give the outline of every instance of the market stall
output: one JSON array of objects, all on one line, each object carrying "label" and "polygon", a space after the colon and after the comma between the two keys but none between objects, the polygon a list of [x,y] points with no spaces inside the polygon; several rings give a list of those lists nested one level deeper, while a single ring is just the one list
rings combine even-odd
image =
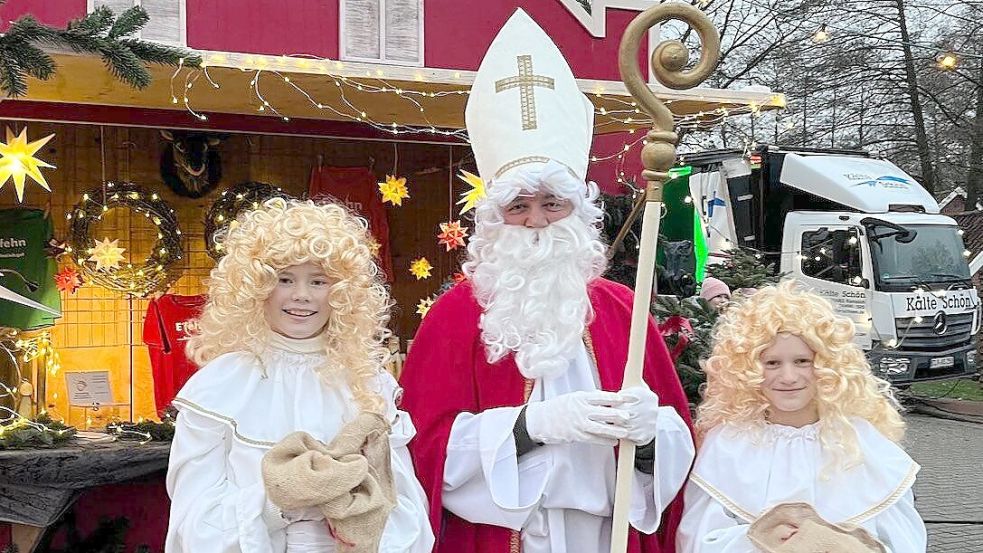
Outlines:
[{"label": "market stall", "polygon": [[[399,358],[436,295],[457,277],[469,229],[469,209],[482,192],[463,127],[464,103],[481,54],[516,2],[493,6],[479,31],[465,37],[454,32],[419,34],[418,60],[402,63],[339,52],[347,37],[338,12],[294,15],[295,30],[279,42],[241,16],[249,6],[222,9],[188,0],[177,19],[160,18],[180,31],[169,44],[188,53],[172,66],[149,64],[146,87],[135,88],[98,57],[56,49],[48,52],[57,70],[42,80],[26,74],[26,92],[0,100],[0,308],[0,378],[1,436],[53,430],[35,418],[41,413],[85,432],[118,422],[158,421],[174,395],[195,369],[182,350],[203,301],[203,281],[222,254],[213,237],[241,212],[274,195],[339,200],[368,220],[394,300],[391,371],[398,373]],[[168,444],[158,439],[87,445],[75,439],[57,446],[42,438],[0,449],[4,478],[0,520],[21,525],[9,538],[31,547],[85,489],[152,476],[159,494]],[[596,109],[595,146],[590,177],[611,193],[638,174],[637,154],[650,121],[637,107],[617,76],[614,51],[632,12],[611,14],[606,36],[571,16],[566,2],[526,6],[535,18],[554,23],[558,40]],[[652,85],[680,125],[701,125],[784,106],[783,96],[766,91],[695,90],[678,92]],[[84,15],[94,3],[23,1],[0,8],[2,22],[29,14],[54,27]],[[455,30],[459,10],[428,2],[427,27]],[[513,85],[535,91],[534,69],[519,67]],[[305,20],[319,16],[336,23],[326,32]],[[144,34],[168,31],[152,18]],[[157,517],[166,520],[166,503],[157,502]]]}]

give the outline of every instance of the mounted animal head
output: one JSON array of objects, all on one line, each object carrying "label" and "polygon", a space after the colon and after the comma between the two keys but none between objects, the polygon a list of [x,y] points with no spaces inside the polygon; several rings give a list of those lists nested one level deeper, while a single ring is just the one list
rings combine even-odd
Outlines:
[{"label": "mounted animal head", "polygon": [[216,148],[226,136],[200,132],[160,130],[160,134],[167,143],[160,161],[161,177],[165,184],[180,196],[199,198],[206,195],[215,188],[221,179],[222,173],[220,155]]}]

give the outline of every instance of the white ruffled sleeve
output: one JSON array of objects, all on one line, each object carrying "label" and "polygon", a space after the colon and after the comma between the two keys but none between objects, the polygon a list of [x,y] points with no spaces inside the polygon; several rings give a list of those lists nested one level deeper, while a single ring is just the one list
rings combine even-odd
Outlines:
[{"label": "white ruffled sleeve", "polygon": [[874,522],[876,537],[893,553],[915,552],[920,553],[926,551],[927,545],[927,532],[923,520],[914,507],[913,491],[909,488],[905,495],[888,509],[876,517]]},{"label": "white ruffled sleeve", "polygon": [[750,524],[731,514],[720,503],[692,481],[686,484],[684,500],[684,513],[677,530],[676,545],[677,553],[757,553],[756,549],[747,537]]},{"label": "white ruffled sleeve", "polygon": [[552,455],[546,446],[536,449],[518,459],[512,430],[523,407],[489,408],[478,414],[460,413],[454,421],[448,442],[443,485],[443,505],[447,510],[472,523],[493,525],[516,530],[521,530],[539,505],[552,474]]},{"label": "white ruffled sleeve", "polygon": [[281,549],[284,539],[282,529],[288,524],[277,508],[268,502],[262,481],[243,488],[236,487],[229,480],[227,473],[227,449],[233,433],[229,426],[185,408],[178,417],[171,449],[166,484],[171,500],[171,509],[164,553],[196,553],[202,551],[229,553],[267,553]]},{"label": "white ruffled sleeve", "polygon": [[397,495],[397,505],[388,518],[379,548],[380,553],[430,553],[434,543],[434,536],[429,519],[427,498],[416,476],[407,445],[416,434],[416,430],[408,413],[397,409],[396,400],[399,389],[394,379],[387,373],[381,379],[380,387],[384,398],[388,400],[388,414],[391,420],[392,428],[390,436],[391,463]]},{"label": "white ruffled sleeve", "polygon": [[636,470],[632,483],[633,489],[629,520],[631,526],[644,533],[653,533],[659,528],[663,511],[676,496],[685,482],[695,455],[695,448],[690,431],[674,408],[670,407],[660,407],[657,428],[655,466],[652,474],[645,474]]}]

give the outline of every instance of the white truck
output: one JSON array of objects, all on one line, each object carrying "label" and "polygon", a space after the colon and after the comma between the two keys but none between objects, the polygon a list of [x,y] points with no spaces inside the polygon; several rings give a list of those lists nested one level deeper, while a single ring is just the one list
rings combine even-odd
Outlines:
[{"label": "white truck", "polygon": [[821,150],[760,147],[750,152],[730,150],[684,155],[666,188],[666,232],[678,234],[688,227],[697,247],[697,267],[721,261],[721,255],[737,244],[758,251],[764,263],[773,262],[779,271],[800,281],[830,301],[839,313],[855,321],[857,344],[864,349],[875,372],[897,384],[956,377],[976,373],[976,338],[981,322],[980,300],[971,280],[962,234],[953,218],[941,215],[938,203],[914,179],[892,163],[855,151]]}]

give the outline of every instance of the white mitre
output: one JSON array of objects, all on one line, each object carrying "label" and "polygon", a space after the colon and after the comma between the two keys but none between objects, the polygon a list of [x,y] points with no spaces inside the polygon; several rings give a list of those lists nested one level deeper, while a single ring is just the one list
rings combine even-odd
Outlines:
[{"label": "white mitre", "polygon": [[504,178],[517,167],[545,163],[552,160],[566,166],[576,178],[582,181],[586,178],[593,128],[594,106],[579,89],[572,71],[557,47],[539,25],[522,9],[517,9],[500,31],[485,54],[475,78],[466,107],[465,120],[480,177],[487,183]]}]

